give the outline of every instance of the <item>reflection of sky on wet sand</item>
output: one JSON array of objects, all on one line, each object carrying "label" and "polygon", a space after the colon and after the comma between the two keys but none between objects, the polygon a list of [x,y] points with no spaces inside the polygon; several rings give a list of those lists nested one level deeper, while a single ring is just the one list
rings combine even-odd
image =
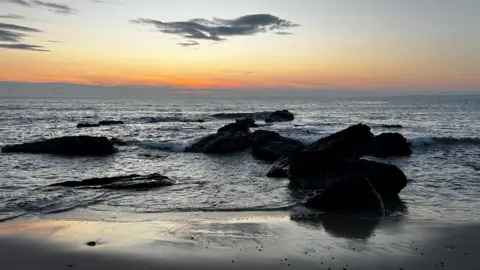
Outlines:
[{"label": "reflection of sky on wet sand", "polygon": [[[286,212],[216,212],[212,213],[178,213],[132,216],[132,222],[98,221],[82,221],[58,219],[19,220],[0,224],[0,238],[22,236],[54,245],[48,246],[76,252],[115,254],[121,257],[135,255],[160,261],[171,260],[176,264],[183,263],[187,256],[190,260],[209,260],[213,262],[234,260],[238,270],[241,262],[281,265],[287,257],[289,263],[301,263],[311,266],[303,269],[318,269],[318,263],[323,262],[325,267],[342,269],[347,264],[356,269],[371,269],[366,266],[373,264],[379,269],[389,269],[393,266],[397,268],[407,265],[405,261],[416,261],[422,267],[430,267],[431,262],[438,259],[451,258],[452,263],[465,253],[473,254],[472,246],[480,242],[477,225],[453,224],[438,222],[423,221],[368,219],[350,216],[333,215],[299,216]],[[96,247],[90,247],[85,244],[90,241],[96,241]]]}]

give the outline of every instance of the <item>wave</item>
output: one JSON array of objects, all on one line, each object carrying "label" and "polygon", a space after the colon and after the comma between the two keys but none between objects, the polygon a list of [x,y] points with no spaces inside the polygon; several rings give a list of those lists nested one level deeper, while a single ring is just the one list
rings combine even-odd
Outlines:
[{"label": "wave", "polygon": [[187,145],[186,143],[179,143],[171,141],[163,141],[158,142],[152,141],[137,141],[136,144],[143,148],[150,149],[167,151],[174,152],[185,152]]},{"label": "wave", "polygon": [[413,146],[424,146],[440,144],[447,145],[480,145],[480,138],[473,138],[465,137],[461,138],[447,137],[419,137],[415,138],[412,138],[408,140],[412,145]]},{"label": "wave", "polygon": [[264,120],[268,118],[273,112],[274,111],[262,111],[264,112],[244,113],[220,113],[212,115],[213,118],[222,119],[233,119],[248,118],[252,118],[255,120]]}]

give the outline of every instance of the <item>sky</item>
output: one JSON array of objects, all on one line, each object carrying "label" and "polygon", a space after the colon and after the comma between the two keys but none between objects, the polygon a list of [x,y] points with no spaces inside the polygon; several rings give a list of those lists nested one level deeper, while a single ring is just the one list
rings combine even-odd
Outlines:
[{"label": "sky", "polygon": [[390,0],[241,0],[115,0],[0,0],[0,84],[23,83],[68,83],[92,86],[124,86],[170,88],[198,91],[209,89],[271,90],[280,89],[319,91],[346,90],[393,92],[480,92],[480,1],[474,0]]}]

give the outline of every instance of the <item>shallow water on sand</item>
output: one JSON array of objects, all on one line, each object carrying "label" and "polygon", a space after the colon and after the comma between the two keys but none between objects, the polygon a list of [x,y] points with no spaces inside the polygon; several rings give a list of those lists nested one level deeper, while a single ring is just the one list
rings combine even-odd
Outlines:
[{"label": "shallow water on sand", "polygon": [[[238,116],[229,113],[249,113],[287,109],[293,112],[296,118],[293,122],[265,125],[261,113],[254,115],[263,129],[275,130],[284,136],[295,138],[307,143],[360,122],[368,124],[375,134],[383,132],[400,132],[410,140],[413,146],[413,156],[404,158],[391,158],[384,160],[400,167],[411,181],[400,195],[406,207],[395,216],[410,219],[479,219],[480,191],[480,96],[463,97],[409,97],[362,99],[281,99],[231,100],[139,100],[129,99],[117,100],[95,99],[0,99],[0,146],[9,144],[68,135],[95,135],[119,138],[129,143],[113,156],[98,158],[69,158],[44,155],[0,154],[0,220],[25,215],[40,215],[83,208],[100,213],[105,212],[129,213],[133,212],[150,213],[174,211],[229,211],[285,209],[298,205],[304,198],[304,194],[297,194],[288,188],[288,180],[269,179],[265,176],[271,165],[254,159],[248,151],[226,156],[184,153],[183,149],[188,143],[215,131]],[[175,180],[175,185],[161,189],[143,192],[92,190],[77,190],[65,188],[45,188],[49,184],[64,181],[135,173],[143,174],[159,172]],[[80,122],[97,122],[101,120],[123,120],[125,125],[77,129],[76,124]],[[400,124],[402,129],[389,129],[383,125]]]}]

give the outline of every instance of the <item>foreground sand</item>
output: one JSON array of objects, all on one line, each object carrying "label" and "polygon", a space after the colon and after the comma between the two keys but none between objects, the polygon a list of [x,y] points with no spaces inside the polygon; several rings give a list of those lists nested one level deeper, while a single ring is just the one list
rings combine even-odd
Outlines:
[{"label": "foreground sand", "polygon": [[[216,213],[176,213],[140,215],[121,219],[131,222],[118,222],[113,214],[104,221],[75,221],[80,217],[87,218],[89,213],[76,213],[72,216],[58,215],[40,219],[16,220],[0,224],[0,270],[38,269],[115,269],[119,270],[130,269],[333,269],[480,269],[480,223],[424,221],[379,221],[337,216],[298,217],[288,212],[220,212]],[[94,248],[85,244],[90,241],[96,241]]]}]

